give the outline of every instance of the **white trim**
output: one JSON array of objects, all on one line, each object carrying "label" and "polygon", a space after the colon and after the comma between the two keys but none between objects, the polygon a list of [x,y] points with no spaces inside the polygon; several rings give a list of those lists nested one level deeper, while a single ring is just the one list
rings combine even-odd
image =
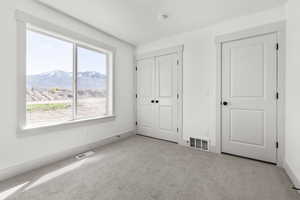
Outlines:
[{"label": "white trim", "polygon": [[284,139],[284,128],[285,124],[284,120],[285,106],[285,54],[286,50],[285,33],[286,32],[285,25],[285,21],[278,22],[257,27],[234,33],[218,36],[215,39],[217,47],[217,70],[216,101],[216,146],[211,149],[214,148],[216,153],[221,153],[221,107],[220,103],[222,99],[222,93],[221,88],[222,80],[221,70],[222,66],[221,62],[222,52],[222,44],[226,42],[233,41],[266,34],[271,33],[277,33],[278,41],[279,45],[278,58],[278,87],[277,89],[280,95],[280,97],[277,103],[277,138],[279,143],[279,147],[277,151],[277,165],[282,167],[284,158],[284,150],[285,146]]},{"label": "white trim", "polygon": [[82,119],[75,120],[65,121],[58,123],[51,123],[43,125],[38,125],[26,126],[20,129],[18,129],[18,133],[20,134],[24,134],[43,133],[44,130],[45,131],[49,130],[54,129],[64,128],[69,126],[78,124],[79,125],[85,123],[95,123],[111,121],[115,120],[116,116],[112,115],[108,116],[99,117]]},{"label": "white trim", "polygon": [[144,54],[137,55],[136,59],[137,61],[142,60],[148,58],[160,56],[173,53],[178,53],[178,55],[182,54],[184,49],[184,45],[179,45],[177,46],[176,46],[168,48],[152,51],[147,53],[142,53]]},{"label": "white trim", "polygon": [[221,72],[222,72],[221,68],[222,52],[222,43],[220,42],[221,43],[217,43],[217,47],[216,51],[217,59],[216,82],[216,127],[215,142],[215,146],[210,148],[215,150],[215,153],[221,153],[221,120],[222,122],[221,115],[221,105],[220,105],[222,97],[222,86],[221,88],[222,80],[222,76]]},{"label": "white trim", "polygon": [[134,106],[133,110],[134,114],[134,126],[136,129],[137,131],[137,125],[136,125],[138,118],[138,113],[137,104],[138,106],[137,97],[137,70],[136,71],[137,67],[137,59],[136,55],[134,55],[133,60],[133,79],[134,77],[133,85],[133,89],[134,93],[133,94],[134,102]]},{"label": "white trim", "polygon": [[263,25],[261,26],[255,27],[237,32],[227,34],[223,35],[216,36],[215,41],[217,44],[227,42],[253,37],[266,34],[279,32],[284,31],[285,31],[285,21],[279,21],[279,22],[268,24]]},{"label": "white trim", "polygon": [[15,17],[17,21],[20,21],[25,23],[30,24],[36,27],[56,33],[67,38],[72,38],[72,40],[75,40],[79,42],[77,43],[84,43],[92,45],[97,47],[101,49],[105,49],[114,52],[117,50],[113,47],[104,43],[100,42],[97,40],[92,39],[87,36],[85,36],[69,30],[60,26],[58,26],[52,23],[45,20],[43,20],[31,15],[19,10],[15,10]]},{"label": "white trim", "polygon": [[83,152],[100,147],[104,145],[112,143],[126,138],[136,134],[134,129],[129,131],[125,131],[121,133],[117,133],[112,136],[93,143],[88,144],[66,150],[62,152],[43,157],[43,158],[38,159],[29,161],[19,164],[3,169],[0,170],[0,181],[10,178],[23,173],[28,172],[35,169],[63,160],[71,157]]},{"label": "white trim", "polygon": [[[292,169],[286,160],[284,160],[283,165],[283,167],[287,174],[291,180],[295,187],[300,188],[300,181],[297,177]],[[300,191],[298,191],[299,192],[300,194]]]},{"label": "white trim", "polygon": [[[166,55],[170,54],[175,53],[177,54],[179,63],[177,66],[178,66],[177,71],[178,69],[178,78],[177,93],[179,94],[178,105],[177,103],[178,109],[178,130],[179,138],[177,138],[177,142],[178,144],[182,144],[183,132],[183,86],[183,57],[184,45],[177,45],[179,46],[169,47],[171,48],[162,49],[146,53],[141,54],[136,56],[136,62],[137,62],[144,59]],[[137,80],[137,73],[135,73],[135,80]]]},{"label": "white trim", "polygon": [[75,119],[77,115],[78,103],[78,84],[77,79],[78,79],[77,75],[78,71],[78,51],[77,44],[75,43],[73,43],[73,76],[73,84],[72,82],[73,96],[75,98],[72,98],[73,104],[73,110],[72,108],[73,114],[73,119]]},{"label": "white trim", "polygon": [[25,77],[26,71],[26,24],[20,21],[17,21],[17,75],[17,102],[17,133],[20,128],[26,124],[26,110],[22,108],[26,108],[26,91],[23,87],[27,86],[26,85],[26,75]]},{"label": "white trim", "polygon": [[276,163],[280,166],[283,166],[283,163],[285,159],[284,154],[285,156],[285,96],[286,98],[285,91],[285,85],[286,79],[285,81],[286,67],[286,26],[285,22],[281,22],[278,26],[277,36],[279,47],[278,54],[277,58],[278,58],[277,70],[278,74],[277,79],[277,90],[279,93],[279,98],[277,102],[277,139],[279,143],[278,154],[277,153],[278,159],[278,163]]},{"label": "white trim", "polygon": [[58,9],[40,0],[34,0],[38,3],[49,9],[65,16],[72,19],[77,22],[86,26],[87,27],[92,29],[107,36],[115,39],[123,43],[130,45],[130,46],[135,48],[137,46],[134,43],[130,42],[112,34],[106,32],[95,26],[80,19]]},{"label": "white trim", "polygon": [[183,56],[184,46],[182,45],[177,47],[177,51],[179,63],[178,68],[178,79],[177,91],[179,95],[178,104],[178,127],[179,131],[177,132],[181,135],[180,136],[178,143],[183,139]]},{"label": "white trim", "polygon": [[[17,57],[18,63],[18,78],[17,76],[18,84],[18,99],[17,112],[18,120],[17,133],[30,132],[35,132],[35,130],[45,128],[49,129],[50,126],[59,127],[76,123],[82,122],[95,121],[99,122],[104,121],[111,120],[115,118],[115,80],[114,72],[116,52],[115,48],[97,41],[68,30],[32,16],[21,11],[18,10],[14,13],[17,20],[17,37],[18,53]],[[37,127],[26,126],[26,99],[26,65],[26,42],[26,33],[27,29],[36,32],[47,35],[73,44],[73,82],[73,91],[74,95],[73,102],[73,121],[66,121],[62,123],[41,125]],[[84,48],[101,53],[106,55],[107,62],[107,75],[109,84],[107,84],[108,96],[112,99],[107,104],[107,115],[86,119],[76,119],[76,114],[77,110],[76,106],[77,100],[77,86],[76,82],[77,78],[77,48],[79,47]]]}]

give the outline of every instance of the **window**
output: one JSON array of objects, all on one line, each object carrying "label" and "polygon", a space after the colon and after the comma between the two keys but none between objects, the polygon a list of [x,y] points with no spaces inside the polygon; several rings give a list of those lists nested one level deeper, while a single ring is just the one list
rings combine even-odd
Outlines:
[{"label": "window", "polygon": [[67,38],[31,27],[26,27],[26,106],[25,127],[35,127],[46,126],[78,121],[102,118],[108,117],[113,115],[112,66],[112,60],[113,52]]},{"label": "window", "polygon": [[77,50],[78,66],[77,64],[77,118],[88,118],[90,117],[107,115],[107,81],[107,74],[106,55],[98,52],[81,47],[78,47]]}]

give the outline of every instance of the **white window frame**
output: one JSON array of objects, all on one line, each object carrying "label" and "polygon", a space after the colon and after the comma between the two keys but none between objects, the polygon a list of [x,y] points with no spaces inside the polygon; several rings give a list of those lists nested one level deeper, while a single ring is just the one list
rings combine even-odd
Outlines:
[{"label": "white window frame", "polygon": [[[102,43],[98,41],[60,27],[46,21],[42,20],[20,11],[16,11],[15,15],[17,22],[17,79],[18,83],[17,102],[17,117],[18,115],[17,132],[22,132],[20,133],[48,128],[47,129],[55,128],[66,125],[78,124],[83,122],[90,123],[106,122],[115,119],[114,78],[115,48]],[[27,125],[26,122],[26,44],[27,40],[26,36],[27,30],[37,32],[64,41],[68,42],[73,44],[73,88],[74,95],[73,102],[74,113],[77,109],[76,103],[77,97],[77,77],[74,75],[77,71],[77,48],[79,47],[105,54],[107,57],[107,89],[109,101],[107,101],[107,115],[91,118],[77,119],[73,117],[73,120],[56,123],[52,123],[40,125]],[[76,117],[76,112],[72,115]]]}]

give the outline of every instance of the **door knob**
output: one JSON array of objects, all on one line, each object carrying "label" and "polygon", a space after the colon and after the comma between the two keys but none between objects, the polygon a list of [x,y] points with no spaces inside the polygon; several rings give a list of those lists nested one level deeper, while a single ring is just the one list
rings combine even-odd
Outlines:
[{"label": "door knob", "polygon": [[154,101],[157,103],[159,103],[159,100]]},{"label": "door knob", "polygon": [[155,101],[153,100],[151,100],[151,103],[155,103]]},{"label": "door knob", "polygon": [[229,103],[225,101],[224,100],[222,104],[225,106],[229,105],[227,104]]}]

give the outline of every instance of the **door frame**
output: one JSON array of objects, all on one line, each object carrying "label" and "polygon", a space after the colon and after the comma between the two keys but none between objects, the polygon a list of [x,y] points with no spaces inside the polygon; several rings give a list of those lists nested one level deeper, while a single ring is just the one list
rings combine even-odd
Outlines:
[{"label": "door frame", "polygon": [[279,46],[279,50],[277,52],[277,91],[279,94],[279,98],[277,102],[277,108],[276,133],[277,141],[279,144],[277,151],[277,166],[283,166],[284,159],[285,141],[285,80],[285,71],[286,65],[285,61],[286,57],[286,40],[285,42],[286,34],[286,23],[287,22],[283,21],[278,22],[256,27],[237,32],[223,35],[216,36],[215,40],[216,44],[217,52],[217,66],[216,73],[217,71],[216,94],[216,141],[215,152],[220,154],[222,151],[222,111],[221,107],[222,95],[222,49],[223,43],[233,41],[249,38],[253,37],[272,33],[276,33]]},{"label": "door frame", "polygon": [[[178,114],[177,124],[178,122],[178,135],[179,135],[177,143],[181,143],[181,142],[183,135],[183,57],[184,45],[177,45],[179,46],[174,46],[172,47],[153,51],[140,54],[135,56],[136,62],[135,68],[137,69],[137,65],[138,61],[149,58],[151,58],[166,55],[176,53],[178,56],[178,60],[179,62],[177,66],[177,70],[178,74],[177,73],[178,78],[177,87],[177,92],[179,96],[177,103]],[[137,70],[135,70],[135,95],[136,97],[137,87]],[[137,98],[136,100],[136,112],[137,110]],[[136,113],[136,122],[137,120],[137,111]]]}]

